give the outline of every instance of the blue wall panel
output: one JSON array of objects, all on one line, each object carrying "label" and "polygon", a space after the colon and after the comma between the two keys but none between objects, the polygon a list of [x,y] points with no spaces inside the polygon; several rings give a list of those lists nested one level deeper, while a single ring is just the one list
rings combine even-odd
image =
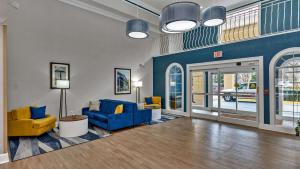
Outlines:
[{"label": "blue wall panel", "polygon": [[[287,48],[294,47],[300,47],[300,32],[294,32],[292,33],[279,35],[252,40],[218,46],[180,53],[169,55],[157,57],[153,58],[153,89],[154,95],[162,96],[163,108],[165,105],[165,73],[167,68],[170,64],[175,62],[181,64],[185,71],[185,85],[184,89],[185,97],[185,111],[186,109],[186,66],[187,64],[216,61],[240,58],[254,57],[257,56],[263,56],[264,60],[264,89],[269,89],[269,64],[273,56],[277,54],[278,52]],[[265,123],[268,124],[270,123],[269,109],[269,97],[267,94],[264,98],[264,113]],[[212,53],[216,51],[223,51],[223,57],[215,60]]]}]

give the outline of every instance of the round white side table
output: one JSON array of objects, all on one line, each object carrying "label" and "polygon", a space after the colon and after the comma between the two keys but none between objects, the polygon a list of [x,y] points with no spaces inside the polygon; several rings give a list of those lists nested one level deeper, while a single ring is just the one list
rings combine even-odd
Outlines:
[{"label": "round white side table", "polygon": [[161,118],[161,109],[152,109],[152,120],[160,120]]},{"label": "round white side table", "polygon": [[69,116],[62,118],[59,122],[59,131],[60,137],[77,137],[85,134],[88,133],[88,120],[87,116],[77,115],[72,115],[74,116]]}]

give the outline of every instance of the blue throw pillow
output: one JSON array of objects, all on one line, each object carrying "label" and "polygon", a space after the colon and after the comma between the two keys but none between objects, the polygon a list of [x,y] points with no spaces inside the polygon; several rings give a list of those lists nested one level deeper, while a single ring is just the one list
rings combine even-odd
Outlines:
[{"label": "blue throw pillow", "polygon": [[152,97],[147,97],[149,98],[145,98],[145,101],[147,105],[153,104]]},{"label": "blue throw pillow", "polygon": [[31,118],[34,119],[38,119],[45,118],[46,114],[46,106],[42,106],[44,107],[30,107],[31,113]]}]

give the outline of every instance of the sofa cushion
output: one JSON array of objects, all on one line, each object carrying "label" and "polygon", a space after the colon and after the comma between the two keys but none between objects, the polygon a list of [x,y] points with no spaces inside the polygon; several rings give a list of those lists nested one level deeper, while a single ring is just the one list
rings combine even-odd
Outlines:
[{"label": "sofa cushion", "polygon": [[12,116],[13,120],[18,120],[27,119],[31,119],[31,113],[29,105],[28,107],[25,107],[13,110],[12,112]]},{"label": "sofa cushion", "polygon": [[100,113],[102,114],[98,113],[96,113],[94,114],[94,118],[95,120],[104,121],[108,121],[108,117],[104,114]]},{"label": "sofa cushion", "polygon": [[45,127],[52,124],[56,122],[56,117],[48,115],[45,117],[45,118],[33,120],[33,128],[37,129]]},{"label": "sofa cushion", "polygon": [[153,102],[152,97],[147,97],[146,96],[145,101],[147,105],[153,104]]},{"label": "sofa cushion", "polygon": [[154,108],[161,108],[161,105],[159,104],[151,104],[147,105],[144,105],[144,107],[149,109],[149,108],[153,109],[152,108],[156,109]]},{"label": "sofa cushion", "polygon": [[[116,107],[121,104],[122,104],[124,103],[120,101],[106,100],[102,100],[101,103],[100,108],[101,112],[109,114],[114,114],[115,112]],[[124,109],[123,110],[126,108],[124,107],[123,107]],[[126,106],[125,104],[124,106]]]},{"label": "sofa cushion", "polygon": [[42,106],[44,107],[30,107],[31,115],[31,119],[40,119],[45,118],[46,112],[46,106]]},{"label": "sofa cushion", "polygon": [[[123,104],[123,113],[126,112],[131,112],[135,111],[134,106],[137,108],[136,103],[129,102],[125,101],[111,100],[107,99],[105,100],[111,102],[111,103],[115,109],[118,105]],[[114,113],[115,112],[111,113],[114,114]],[[106,113],[105,111],[104,113]]]},{"label": "sofa cushion", "polygon": [[112,103],[111,101],[104,100],[102,101],[101,102],[100,108],[102,112],[107,113],[109,114],[114,113],[115,109],[115,108],[117,105]]}]

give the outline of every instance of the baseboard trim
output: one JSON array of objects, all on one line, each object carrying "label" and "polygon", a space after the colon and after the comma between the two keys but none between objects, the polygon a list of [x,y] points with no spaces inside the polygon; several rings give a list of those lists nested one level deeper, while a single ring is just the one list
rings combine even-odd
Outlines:
[{"label": "baseboard trim", "polygon": [[9,161],[9,157],[8,153],[4,153],[6,154],[0,154],[0,164],[8,163]]},{"label": "baseboard trim", "polygon": [[185,112],[177,111],[173,111],[167,110],[169,111],[163,111],[164,113],[177,115],[181,116],[185,116],[188,117],[188,114]]},{"label": "baseboard trim", "polygon": [[277,132],[289,134],[294,135],[295,133],[295,131],[293,129],[280,127],[278,126],[267,124],[260,124],[259,127],[260,129],[272,131]]}]

